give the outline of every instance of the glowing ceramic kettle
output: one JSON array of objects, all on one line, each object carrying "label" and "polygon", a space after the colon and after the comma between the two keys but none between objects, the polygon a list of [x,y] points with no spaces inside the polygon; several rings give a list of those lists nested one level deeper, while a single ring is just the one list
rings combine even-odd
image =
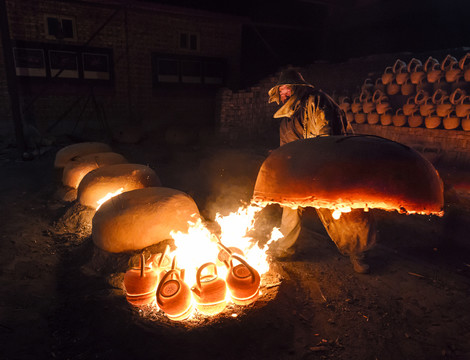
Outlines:
[{"label": "glowing ceramic kettle", "polygon": [[[231,294],[231,297],[234,303],[240,305],[247,305],[256,301],[259,295],[260,281],[260,274],[241,257],[237,255],[231,255],[228,268],[229,270],[226,279],[227,286]],[[240,264],[233,266],[233,260],[237,260]]]},{"label": "glowing ceramic kettle", "polygon": [[158,283],[159,274],[150,266],[146,266],[143,252],[140,257],[140,263],[138,267],[133,267],[126,272],[124,276],[124,285],[126,292],[126,298],[129,303],[135,306],[141,306],[148,305],[155,301],[155,293]]},{"label": "glowing ceramic kettle", "polygon": [[[227,302],[226,300],[227,288],[225,281],[217,276],[217,267],[215,263],[210,262],[202,265],[198,270],[196,276],[196,284],[191,288],[198,311],[206,315],[214,315],[219,313],[225,309]],[[207,269],[213,270],[209,274],[203,275],[203,271]]]},{"label": "glowing ceramic kettle", "polygon": [[185,320],[190,316],[193,309],[193,301],[190,288],[184,281],[184,270],[176,269],[176,261],[174,257],[172,267],[163,277],[158,286],[156,294],[157,303],[160,309],[166,314],[169,319],[177,321]]}]

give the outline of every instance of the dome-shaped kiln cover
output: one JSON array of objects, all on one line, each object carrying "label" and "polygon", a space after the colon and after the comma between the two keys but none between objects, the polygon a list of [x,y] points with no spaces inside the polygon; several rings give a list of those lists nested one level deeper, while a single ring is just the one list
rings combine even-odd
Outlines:
[{"label": "dome-shaped kiln cover", "polygon": [[287,144],[273,151],[261,166],[255,186],[253,198],[254,202],[261,204],[276,203],[292,207],[298,206],[335,209],[348,208],[379,208],[387,210],[396,210],[407,213],[432,214],[443,215],[443,183],[433,165],[416,151],[405,145],[379,137],[361,135],[319,137],[295,141]]}]

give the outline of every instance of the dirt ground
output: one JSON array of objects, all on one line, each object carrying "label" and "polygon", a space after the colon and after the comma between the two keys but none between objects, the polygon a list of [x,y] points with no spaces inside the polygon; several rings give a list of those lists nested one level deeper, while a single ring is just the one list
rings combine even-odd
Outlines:
[{"label": "dirt ground", "polygon": [[[310,208],[306,210],[295,256],[289,261],[273,263],[271,274],[281,280],[280,285],[267,288],[255,304],[242,309],[232,305],[217,319],[195,319],[186,323],[173,323],[160,314],[147,310],[138,311],[128,305],[119,284],[122,274],[98,274],[86,270],[95,252],[91,238],[70,232],[57,232],[57,223],[72,205],[59,199],[60,175],[53,167],[55,153],[65,142],[53,147],[43,155],[30,161],[19,160],[12,148],[0,150],[1,175],[0,180],[0,347],[1,359],[335,359],[341,360],[436,359],[470,359],[470,206],[465,196],[447,205],[445,217],[411,216],[375,211],[379,230],[378,244],[369,254],[371,275],[354,274],[349,259],[340,255]],[[206,219],[212,219],[216,212],[226,213],[237,209],[241,200],[249,201],[258,169],[268,149],[222,144],[179,146],[157,146],[148,141],[137,145],[113,144],[113,148],[132,162],[149,165],[157,172],[165,186],[185,191],[192,196]],[[280,210],[272,205],[264,210],[260,221],[267,226],[279,222]]]}]

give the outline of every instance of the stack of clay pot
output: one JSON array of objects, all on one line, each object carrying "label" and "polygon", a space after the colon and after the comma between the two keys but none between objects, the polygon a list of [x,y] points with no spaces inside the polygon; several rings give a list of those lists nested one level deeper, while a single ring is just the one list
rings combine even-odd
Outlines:
[{"label": "stack of clay pot", "polygon": [[430,56],[424,63],[414,57],[407,63],[400,59],[396,60],[393,66],[386,67],[382,75],[375,80],[366,79],[361,87],[361,94],[354,97],[352,103],[348,97],[340,98],[340,105],[346,114],[348,121],[362,124],[362,123],[413,127],[440,128],[451,130],[470,130],[470,53],[468,53],[459,60],[451,55],[447,55],[441,63],[436,59]]}]

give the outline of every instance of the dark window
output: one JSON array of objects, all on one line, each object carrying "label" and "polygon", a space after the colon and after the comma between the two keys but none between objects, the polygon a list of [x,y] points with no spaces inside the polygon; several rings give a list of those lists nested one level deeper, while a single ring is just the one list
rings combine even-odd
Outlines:
[{"label": "dark window", "polygon": [[185,83],[202,83],[201,62],[199,61],[193,61],[183,60],[181,63],[181,81]]},{"label": "dark window", "polygon": [[50,17],[48,17],[47,20],[48,30],[48,34],[54,36],[59,37],[60,27],[59,19]]},{"label": "dark window", "polygon": [[190,34],[190,47],[189,45],[190,50],[197,50],[198,48],[198,39],[197,35],[192,34],[191,36]]},{"label": "dark window", "polygon": [[199,36],[198,34],[190,33],[180,33],[179,36],[179,48],[182,49],[194,51],[197,51],[199,47]]},{"label": "dark window", "polygon": [[174,59],[170,59],[160,58],[157,63],[158,82],[179,82],[179,70],[178,61]]},{"label": "dark window", "polygon": [[164,54],[152,54],[152,64],[154,85],[161,83],[207,84],[208,85],[223,85],[225,80],[226,68],[226,63],[224,59],[195,56],[176,55]]},{"label": "dark window", "polygon": [[62,19],[62,31],[65,38],[74,38],[74,35],[73,24],[72,20],[66,19]]},{"label": "dark window", "polygon": [[180,48],[185,49],[189,48],[188,47],[188,34],[182,33],[180,35]]},{"label": "dark window", "polygon": [[46,36],[50,38],[63,39],[75,39],[75,30],[74,19],[67,17],[53,16],[49,16],[46,18],[47,28],[47,32]]}]

